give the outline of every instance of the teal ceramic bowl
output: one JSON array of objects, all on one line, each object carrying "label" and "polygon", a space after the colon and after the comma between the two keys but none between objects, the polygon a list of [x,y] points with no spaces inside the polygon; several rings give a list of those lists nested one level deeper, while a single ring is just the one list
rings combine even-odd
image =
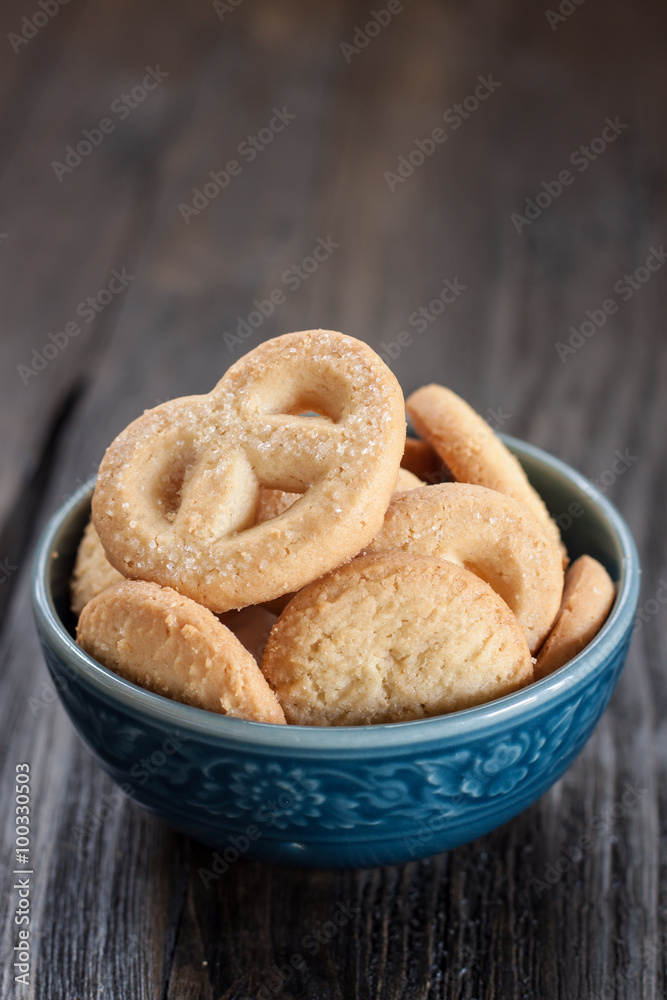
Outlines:
[{"label": "teal ceramic bowl", "polygon": [[81,534],[89,517],[92,481],[60,509],[46,528],[36,558],[33,589],[36,620],[48,667],[58,694],[78,733],[123,792],[182,833],[213,846],[211,878],[242,856],[290,865],[338,867],[392,864],[441,852],[484,835],[523,811],[558,780],[584,746],[605,709],[623,666],[631,636],[639,589],[639,566],[633,539],[621,515],[591,483],[568,466],[535,447],[505,437],[560,524],[572,559],[586,552],[603,562],[618,586],[612,614],[594,641],[565,667],[524,690],[482,706],[431,719],[369,727],[316,728],[268,725],[225,717],[168,700],[121,679],[81,651],[73,640],[74,621],[69,610],[68,583]]}]

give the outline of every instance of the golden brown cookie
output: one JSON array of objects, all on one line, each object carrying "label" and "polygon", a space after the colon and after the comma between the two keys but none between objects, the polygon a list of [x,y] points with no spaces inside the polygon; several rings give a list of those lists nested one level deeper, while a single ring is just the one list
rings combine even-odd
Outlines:
[{"label": "golden brown cookie", "polygon": [[300,498],[301,494],[288,492],[275,489],[261,489],[260,491],[255,518],[255,524],[261,524],[278,516],[287,510]]},{"label": "golden brown cookie", "polygon": [[89,601],[110,586],[125,579],[108,561],[101,542],[91,521],[87,525],[78,548],[71,584],[71,609],[77,617]]},{"label": "golden brown cookie", "polygon": [[394,492],[394,495],[398,493],[413,490],[424,486],[426,484],[414,474],[405,468],[400,468]]},{"label": "golden brown cookie", "polygon": [[261,722],[284,723],[285,719],[281,708],[252,656],[232,633],[211,612],[171,589],[147,582],[125,580],[102,592],[85,606],[80,617],[76,641],[90,656],[129,681],[163,696],[213,712]]},{"label": "golden brown cookie", "polygon": [[393,551],[358,557],[300,591],[287,606],[270,634],[261,667],[276,693],[289,722],[306,725],[357,725],[403,721],[441,714],[483,703],[511,692],[533,681],[533,665],[523,631],[503,600],[482,580],[464,569],[436,558]]},{"label": "golden brown cookie", "polygon": [[392,498],[382,528],[366,551],[373,552],[394,549],[446,559],[471,571],[484,580],[500,595],[517,617],[525,631],[531,651],[538,649],[552,625],[559,609],[563,590],[563,569],[560,549],[552,535],[523,503],[493,490],[461,483],[450,483],[424,487]]},{"label": "golden brown cookie", "polygon": [[535,679],[541,679],[565,664],[583,650],[593,639],[607,619],[615,598],[615,585],[600,562],[584,554],[567,569],[561,609],[552,630],[538,655],[535,670]]},{"label": "golden brown cookie", "polygon": [[[262,489],[260,493],[255,518],[255,524],[261,524],[278,516],[286,511],[300,498],[301,494],[297,493],[291,493],[280,490]],[[404,468],[399,468],[394,493],[414,489],[424,485],[416,476]]]},{"label": "golden brown cookie", "polygon": [[[171,587],[218,613],[270,600],[296,590],[358,552],[378,531],[396,481],[405,440],[404,400],[395,376],[374,351],[362,342],[332,331],[315,330],[286,335],[263,343],[233,365],[210,394],[173,400],[143,414],[115,439],[102,461],[93,500],[93,519],[110,562],[127,577],[150,580]],[[254,524],[260,488],[304,493],[300,500],[278,518]],[[321,416],[302,415],[313,410]]]},{"label": "golden brown cookie", "polygon": [[444,468],[442,460],[431,446],[425,442],[412,437],[407,437],[406,439],[403,457],[401,461],[401,466],[415,475],[426,484],[433,484],[443,482],[450,478],[449,470]]},{"label": "golden brown cookie", "polygon": [[[299,498],[300,494],[292,494],[277,490],[261,490],[256,517],[258,524],[277,516],[286,510]],[[408,470],[400,467],[393,497],[399,493],[424,487],[424,483]],[[264,604],[264,609],[272,614],[279,615],[293,597],[295,593],[288,593]]]},{"label": "golden brown cookie", "polygon": [[418,389],[406,400],[406,408],[417,431],[435,450],[451,471],[457,481],[486,487],[516,498],[528,506],[560,544],[560,534],[557,526],[550,516],[542,499],[530,484],[520,464],[486,422],[462,399],[450,390],[439,385],[431,384]]}]

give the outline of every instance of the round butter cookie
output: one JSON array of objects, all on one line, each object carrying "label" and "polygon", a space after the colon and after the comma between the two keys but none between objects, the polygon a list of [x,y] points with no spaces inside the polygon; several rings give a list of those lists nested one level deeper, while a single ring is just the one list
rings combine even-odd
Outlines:
[{"label": "round butter cookie", "polygon": [[105,590],[86,605],[81,614],[77,631],[77,642],[85,652],[122,677],[157,694],[213,712],[261,722],[283,724],[285,720],[283,712],[253,657],[233,634],[211,612],[173,590],[148,582],[126,580]]},{"label": "round butter cookie", "polygon": [[503,600],[483,581],[465,569],[432,557],[394,551],[358,557],[302,590],[290,602],[271,632],[261,665],[290,723],[313,726],[356,725],[405,721],[433,716],[477,705],[521,688],[533,680],[533,664],[523,631]]},{"label": "round butter cookie", "polygon": [[70,586],[71,598],[71,608],[74,614],[78,616],[89,601],[110,586],[125,579],[108,561],[102,544],[91,520],[87,525],[78,548],[76,560]]},{"label": "round butter cookie", "polygon": [[535,679],[541,679],[565,664],[583,650],[593,639],[607,619],[615,598],[615,586],[605,568],[596,560],[584,554],[567,569],[561,608],[553,628],[538,655],[535,670]]}]

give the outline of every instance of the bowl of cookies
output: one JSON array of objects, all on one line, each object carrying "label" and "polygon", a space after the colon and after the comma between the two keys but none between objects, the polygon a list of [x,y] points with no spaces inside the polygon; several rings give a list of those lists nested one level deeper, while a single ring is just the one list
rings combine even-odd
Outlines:
[{"label": "bowl of cookies", "polygon": [[[208,394],[171,400],[145,412],[111,442],[96,477],[59,509],[44,532],[34,564],[33,603],[45,659],[62,703],[80,735],[124,793],[181,832],[213,846],[211,866],[199,873],[206,883],[242,856],[290,865],[338,867],[397,863],[434,854],[475,839],[520,813],[557,781],[584,746],[609,701],[627,655],[638,597],[640,568],[631,534],[617,510],[589,481],[560,460],[516,439],[498,436],[468,404],[442,385],[426,385],[405,399],[394,374],[368,345],[339,333],[314,329],[268,340],[235,363]],[[406,410],[416,436],[406,438]]]}]

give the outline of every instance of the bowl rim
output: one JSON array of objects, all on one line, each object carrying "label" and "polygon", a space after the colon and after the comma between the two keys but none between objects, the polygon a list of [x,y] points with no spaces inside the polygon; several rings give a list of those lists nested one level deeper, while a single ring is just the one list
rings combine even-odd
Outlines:
[{"label": "bowl rim", "polygon": [[550,675],[518,691],[482,705],[440,716],[406,722],[361,726],[314,727],[270,724],[229,717],[186,705],[147,691],[113,673],[78,647],[59,618],[46,580],[56,538],[75,510],[92,491],[96,476],[91,477],[52,515],[43,532],[36,551],[32,580],[33,607],[42,641],[68,665],[68,670],[110,699],[123,702],[126,709],[175,731],[186,730],[210,741],[250,743],[258,749],[287,751],[308,750],[355,753],[364,749],[386,750],[435,741],[458,741],[460,737],[512,726],[536,708],[558,703],[602,668],[628,631],[638,600],[640,570],[637,550],[629,528],[617,509],[591,481],[561,460],[538,447],[502,433],[501,437],[519,459],[524,455],[553,470],[572,483],[596,505],[614,536],[621,553],[620,575],[613,609],[599,633],[579,655]]}]

